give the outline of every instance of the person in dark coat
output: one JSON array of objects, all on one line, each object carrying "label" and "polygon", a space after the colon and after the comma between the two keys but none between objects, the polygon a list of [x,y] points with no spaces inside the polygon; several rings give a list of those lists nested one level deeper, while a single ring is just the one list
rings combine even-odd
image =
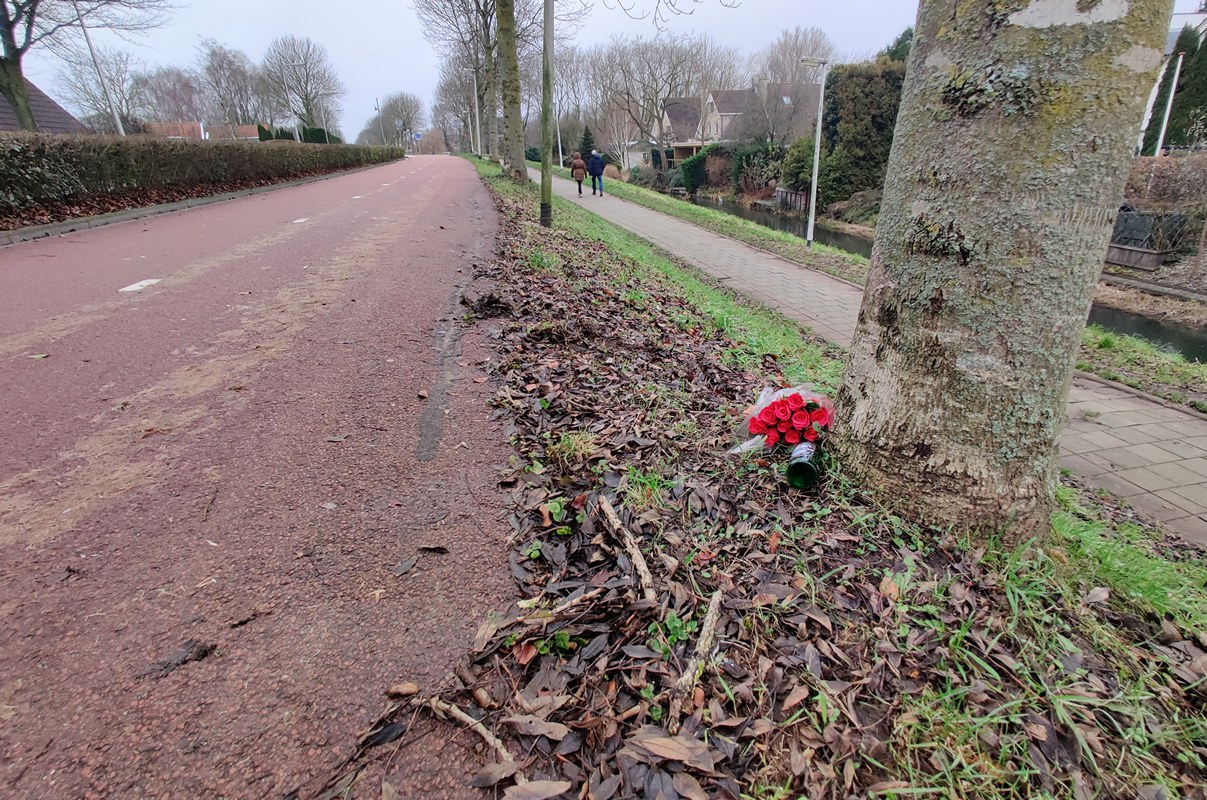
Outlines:
[{"label": "person in dark coat", "polygon": [[597,150],[593,150],[587,162],[587,168],[588,172],[591,176],[592,194],[595,195],[597,186],[599,196],[604,196],[603,185],[604,160]]},{"label": "person in dark coat", "polygon": [[581,197],[583,193],[583,189],[582,185],[588,170],[587,165],[582,158],[580,153],[575,152],[570,167],[572,178],[577,182],[578,188],[578,195]]}]

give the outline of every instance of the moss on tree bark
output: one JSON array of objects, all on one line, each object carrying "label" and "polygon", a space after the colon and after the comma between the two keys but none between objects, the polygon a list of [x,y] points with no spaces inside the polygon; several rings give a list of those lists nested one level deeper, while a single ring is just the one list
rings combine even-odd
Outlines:
[{"label": "moss on tree bark", "polygon": [[1171,0],[1111,0],[1087,5],[1070,0],[922,0],[889,165],[871,269],[840,397],[839,449],[848,469],[897,509],[943,527],[1029,535],[1047,530],[1057,449],[1076,352],[1126,179],[1141,114],[1159,64],[1172,7]]}]

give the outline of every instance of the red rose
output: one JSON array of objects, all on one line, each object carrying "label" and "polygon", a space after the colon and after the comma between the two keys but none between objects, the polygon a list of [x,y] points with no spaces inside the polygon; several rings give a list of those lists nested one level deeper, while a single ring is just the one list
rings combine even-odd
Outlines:
[{"label": "red rose", "polygon": [[793,411],[795,411],[803,407],[805,403],[804,398],[798,393],[793,393],[786,398],[789,406]]},{"label": "red rose", "polygon": [[813,442],[817,440],[819,435],[816,429],[810,426],[806,428],[802,431],[802,435],[805,441]]},{"label": "red rose", "polygon": [[759,435],[767,433],[767,426],[757,417],[749,419],[748,427],[749,433],[753,435]]},{"label": "red rose", "polygon": [[772,448],[776,446],[780,437],[778,430],[774,429],[769,429],[766,435],[766,444],[768,448]]},{"label": "red rose", "polygon": [[773,404],[777,418],[781,420],[786,420],[790,419],[792,412],[787,403],[781,399],[777,401]]},{"label": "red rose", "polygon": [[792,417],[792,426],[798,430],[802,430],[810,424],[810,413],[803,410],[797,410]]},{"label": "red rose", "polygon": [[781,434],[786,432],[792,429],[791,423],[788,421],[782,421],[778,423],[777,428]]},{"label": "red rose", "polygon": [[777,419],[773,406],[766,406],[758,415],[758,419],[766,425],[770,426],[776,423]]},{"label": "red rose", "polygon": [[815,424],[820,425],[823,429],[829,427],[831,420],[830,410],[823,406],[821,406],[810,412],[810,421]]},{"label": "red rose", "polygon": [[797,445],[801,440],[801,432],[795,430],[791,430],[784,435],[784,442],[790,445]]}]

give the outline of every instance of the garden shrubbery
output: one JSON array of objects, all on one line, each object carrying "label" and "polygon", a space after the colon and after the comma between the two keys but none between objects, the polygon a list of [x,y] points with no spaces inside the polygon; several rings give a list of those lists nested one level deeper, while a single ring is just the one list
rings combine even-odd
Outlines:
[{"label": "garden shrubbery", "polygon": [[35,134],[0,134],[0,209],[18,210],[40,204],[144,188],[148,189],[172,186],[227,186],[231,184],[281,181],[313,174],[369,165],[404,158],[402,148],[341,145],[319,146],[282,142],[197,141],[147,138],[78,137]]},{"label": "garden shrubbery", "polygon": [[733,151],[733,185],[735,192],[752,197],[769,197],[773,192],[772,181],[779,179],[786,154],[785,148],[780,144],[760,142],[741,146]]}]

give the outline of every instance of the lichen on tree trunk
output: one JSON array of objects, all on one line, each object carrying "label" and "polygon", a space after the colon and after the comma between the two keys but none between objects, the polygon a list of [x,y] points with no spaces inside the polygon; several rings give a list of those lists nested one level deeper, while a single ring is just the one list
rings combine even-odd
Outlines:
[{"label": "lichen on tree trunk", "polygon": [[1051,503],[1054,466],[1074,360],[1122,193],[1138,124],[1162,54],[1172,0],[1007,0],[991,3],[958,0],[922,0],[892,150],[870,273],[839,399],[838,447],[847,469],[897,509],[942,527],[1008,532],[1015,537],[1045,532]]},{"label": "lichen on tree trunk", "polygon": [[508,173],[516,180],[527,181],[527,175],[524,157],[523,132],[520,111],[521,96],[516,37],[516,27],[514,11],[514,0],[497,0],[496,9],[498,25],[498,55],[501,75],[504,124],[504,144],[503,155]]}]

